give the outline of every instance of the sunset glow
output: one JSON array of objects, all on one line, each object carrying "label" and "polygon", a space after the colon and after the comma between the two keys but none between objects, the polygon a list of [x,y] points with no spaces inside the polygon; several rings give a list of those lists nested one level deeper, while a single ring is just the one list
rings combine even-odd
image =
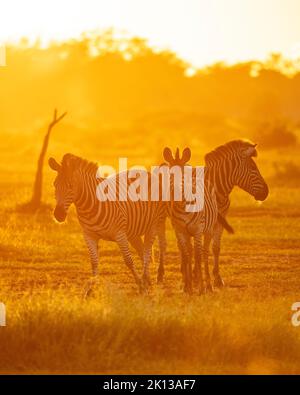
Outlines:
[{"label": "sunset glow", "polygon": [[82,32],[97,29],[113,28],[120,32],[125,31],[129,34],[140,36],[149,40],[150,45],[160,48],[167,48],[173,50],[181,57],[196,66],[200,66],[218,61],[233,62],[252,59],[264,59],[271,52],[279,51],[292,58],[300,56],[300,26],[298,22],[300,11],[300,2],[296,0],[288,0],[284,2],[277,0],[215,0],[211,1],[195,0],[78,0],[71,1],[49,0],[42,1],[34,0],[22,1],[18,0],[5,1],[1,7],[0,26],[0,40],[14,41],[25,36],[33,40],[39,38],[44,44],[52,40],[59,40],[78,37]]},{"label": "sunset glow", "polygon": [[[202,375],[300,375],[300,110],[300,0],[0,0],[0,388],[3,375],[9,375],[7,383],[10,387],[18,381],[16,375],[29,375],[18,392],[41,390],[41,381],[34,383],[35,374],[52,390],[71,392],[72,387],[133,392],[145,389],[203,391]],[[65,388],[62,381],[48,375],[69,375]],[[72,375],[81,376],[84,381],[72,380]],[[233,376],[228,383],[236,388],[236,381]],[[90,386],[86,380],[97,374]]]}]

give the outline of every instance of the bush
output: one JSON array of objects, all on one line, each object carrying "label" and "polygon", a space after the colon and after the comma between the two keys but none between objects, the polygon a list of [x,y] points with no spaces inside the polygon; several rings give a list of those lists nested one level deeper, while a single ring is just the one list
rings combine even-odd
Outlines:
[{"label": "bush", "polygon": [[285,163],[281,163],[275,162],[274,164],[275,174],[273,178],[275,183],[282,185],[292,185],[296,187],[299,187],[300,183],[300,166],[293,162],[294,161],[290,161]]},{"label": "bush", "polygon": [[261,125],[255,135],[255,141],[259,143],[263,148],[268,149],[287,147],[290,147],[297,144],[297,137],[295,134],[290,128],[288,124],[284,122],[277,122],[274,124],[265,124]]}]

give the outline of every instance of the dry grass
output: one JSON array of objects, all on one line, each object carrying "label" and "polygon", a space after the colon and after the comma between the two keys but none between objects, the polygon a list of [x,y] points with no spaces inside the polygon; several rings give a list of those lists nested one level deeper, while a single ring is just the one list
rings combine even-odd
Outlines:
[{"label": "dry grass", "polygon": [[7,302],[8,316],[8,327],[0,331],[1,347],[1,371],[36,372],[158,373],[199,373],[232,372],[260,373],[299,372],[300,350],[300,340],[296,329],[291,327],[289,320],[289,298],[268,298],[253,303],[253,298],[248,293],[241,295],[240,290],[229,290],[200,298],[188,298],[178,293],[168,294],[163,290],[157,290],[147,297],[126,294],[115,287],[108,288],[102,285],[102,290],[95,293],[95,297],[90,300],[84,300],[76,295],[76,290],[70,287],[67,295],[66,291],[50,292],[46,290],[41,295],[27,295],[15,301],[11,300]]}]

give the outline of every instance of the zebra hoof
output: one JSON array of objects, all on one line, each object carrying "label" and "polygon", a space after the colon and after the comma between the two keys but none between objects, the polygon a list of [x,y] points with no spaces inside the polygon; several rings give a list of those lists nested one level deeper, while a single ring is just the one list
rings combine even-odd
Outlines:
[{"label": "zebra hoof", "polygon": [[141,292],[142,294],[146,294],[150,291],[149,290],[151,283],[150,278],[146,276],[143,276],[141,284]]},{"label": "zebra hoof", "polygon": [[214,286],[218,288],[223,288],[225,285],[223,279],[222,280],[221,276],[217,276],[214,280]]},{"label": "zebra hoof", "polygon": [[145,286],[141,283],[139,286],[139,293],[142,295],[147,293],[147,290]]},{"label": "zebra hoof", "polygon": [[164,271],[162,271],[158,270],[157,275],[157,284],[159,284],[163,283],[164,279]]},{"label": "zebra hoof", "polygon": [[88,281],[84,288],[83,293],[83,298],[87,298],[92,296],[93,294],[93,290],[94,286],[97,284],[97,279],[98,278],[94,277],[89,280]]},{"label": "zebra hoof", "polygon": [[157,278],[157,284],[162,284],[164,280],[164,274],[162,273],[158,273]]},{"label": "zebra hoof", "polygon": [[193,283],[196,287],[199,286],[200,282],[200,280],[199,275],[194,273],[193,276]]},{"label": "zebra hoof", "polygon": [[187,295],[192,295],[193,291],[192,286],[190,285],[185,285],[184,288],[184,293],[189,294]]},{"label": "zebra hoof", "polygon": [[199,295],[201,295],[205,294],[205,288],[204,284],[203,279],[200,279],[200,277],[197,284],[198,292],[199,290]]},{"label": "zebra hoof", "polygon": [[84,299],[89,298],[92,294],[92,289],[88,289],[83,291],[83,295],[82,295]]},{"label": "zebra hoof", "polygon": [[213,293],[214,291],[213,287],[210,283],[208,284],[207,284],[205,289],[206,293]]}]

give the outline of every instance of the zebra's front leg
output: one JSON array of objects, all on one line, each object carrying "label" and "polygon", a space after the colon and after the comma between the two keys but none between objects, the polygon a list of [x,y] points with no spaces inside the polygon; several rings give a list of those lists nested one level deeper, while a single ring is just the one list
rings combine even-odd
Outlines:
[{"label": "zebra's front leg", "polygon": [[84,232],[84,237],[89,253],[91,263],[92,271],[92,276],[94,276],[90,279],[85,287],[84,293],[84,297],[87,297],[90,293],[92,289],[93,286],[97,280],[98,272],[98,240],[92,238],[85,233]]},{"label": "zebra's front leg", "polygon": [[143,263],[144,255],[144,243],[141,237],[139,236],[136,237],[130,240],[130,243],[136,251],[138,254]]},{"label": "zebra's front leg", "polygon": [[201,263],[202,259],[202,236],[201,234],[194,236],[194,257],[195,261],[194,270],[194,278],[195,284],[199,286],[199,292],[201,295],[204,291],[204,288],[202,271],[202,267]]},{"label": "zebra's front leg", "polygon": [[205,233],[204,237],[203,254],[204,265],[205,271],[205,275],[206,291],[209,292],[213,292],[213,288],[211,282],[210,274],[209,269],[209,249],[211,241],[212,235],[209,233]]},{"label": "zebra's front leg", "polygon": [[166,249],[167,247],[166,236],[165,221],[164,223],[160,225],[158,233],[159,253],[159,265],[157,275],[157,283],[162,283],[164,278],[164,272],[165,274],[164,268]]},{"label": "zebra's front leg", "polygon": [[143,288],[141,280],[136,271],[134,264],[129,247],[129,245],[127,237],[125,233],[123,233],[117,235],[115,240],[117,243],[123,256],[124,261],[126,265],[130,270],[141,293],[143,290]]},{"label": "zebra's front leg", "polygon": [[[141,237],[139,236],[129,240],[130,243],[137,252],[144,266],[144,243]],[[151,253],[150,262],[152,263],[154,259],[153,258],[154,255],[152,250],[151,249]]]},{"label": "zebra's front leg", "polygon": [[220,252],[221,238],[223,229],[221,226],[217,225],[216,229],[214,231],[212,239],[212,250],[214,258],[214,266],[213,270],[214,278],[214,286],[221,288],[224,286],[224,282],[219,272],[219,260]]},{"label": "zebra's front leg", "polygon": [[191,262],[192,256],[192,249],[191,240],[190,236],[184,233],[180,232],[176,232],[177,239],[181,257],[181,271],[183,276],[184,288],[184,292],[191,294],[192,294],[192,260]]}]

